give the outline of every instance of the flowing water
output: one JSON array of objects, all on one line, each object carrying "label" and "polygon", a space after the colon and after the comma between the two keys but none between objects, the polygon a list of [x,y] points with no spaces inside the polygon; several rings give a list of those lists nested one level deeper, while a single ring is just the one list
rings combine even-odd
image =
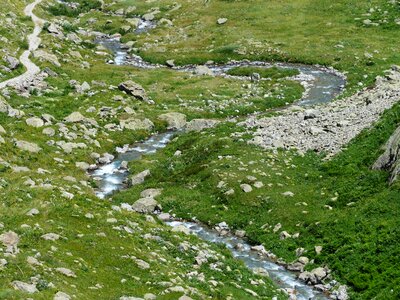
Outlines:
[{"label": "flowing water", "polygon": [[173,132],[167,132],[154,135],[142,143],[138,143],[128,147],[124,147],[123,149],[116,149],[120,152],[117,157],[111,163],[102,165],[91,173],[91,176],[96,180],[97,184],[96,195],[100,198],[104,198],[111,195],[115,192],[123,189],[127,187],[126,181],[129,174],[128,170],[123,166],[122,162],[128,162],[140,159],[142,155],[155,153],[159,149],[164,148],[173,136]]},{"label": "flowing water", "polygon": [[[234,257],[244,262],[247,267],[251,269],[261,268],[267,271],[271,279],[281,288],[289,288],[295,290],[295,294],[299,300],[304,300],[313,299],[317,300],[328,299],[325,295],[314,290],[309,286],[298,280],[293,272],[288,271],[284,268],[269,260],[263,256],[261,256],[256,252],[251,250],[251,246],[243,239],[231,235],[225,236],[220,236],[217,232],[202,224],[191,222],[172,221],[166,223],[173,227],[181,225],[185,226],[198,236],[204,240],[215,243],[223,243],[231,252]],[[235,247],[239,244],[243,245],[240,247]]]},{"label": "flowing water", "polygon": [[[344,75],[334,70],[318,66],[310,65],[287,63],[272,63],[257,61],[238,61],[236,62],[230,62],[220,65],[209,65],[208,67],[213,71],[216,76],[226,76],[227,71],[235,67],[246,67],[253,66],[265,68],[270,68],[274,66],[284,69],[294,69],[299,71],[300,75],[294,77],[293,80],[303,83],[307,91],[300,101],[295,104],[299,105],[308,106],[329,102],[342,92],[346,82]],[[166,68],[162,65],[152,64],[145,61],[139,56],[132,54],[128,54],[128,49],[122,45],[118,39],[101,39],[98,42],[111,51],[114,55],[114,59],[113,63],[117,65],[130,65],[136,67],[147,69]],[[197,66],[185,66],[181,67],[173,67],[177,71],[193,72]]]},{"label": "flowing water", "polygon": [[[232,236],[221,236],[216,232],[204,225],[188,222],[173,221],[167,223],[171,226],[183,225],[204,240],[215,243],[222,243],[230,249],[235,258],[242,260],[249,269],[262,268],[268,271],[271,279],[281,288],[290,288],[295,290],[297,298],[302,300],[313,299],[320,300],[329,298],[297,279],[295,273],[289,271],[268,259],[251,250],[251,246],[243,239]],[[345,84],[345,78],[333,70],[317,66],[283,63],[273,63],[241,61],[228,63],[223,65],[210,65],[209,68],[213,70],[216,76],[226,76],[226,71],[234,67],[243,66],[256,66],[268,68],[274,66],[281,68],[297,69],[301,74],[293,79],[303,82],[307,88],[307,92],[297,104],[306,106],[328,102],[332,100],[342,91]],[[171,131],[154,135],[142,143],[138,143],[120,150],[118,157],[112,162],[101,166],[90,175],[98,182],[97,197],[104,198],[127,187],[127,180],[129,173],[123,163],[140,159],[142,155],[155,153],[159,149],[164,148],[174,135]],[[113,52],[115,56],[113,63],[117,65],[129,65],[142,68],[160,68],[164,66],[147,63],[139,56],[128,54],[128,49],[121,44],[117,39],[103,39],[98,42]],[[137,33],[145,32],[153,24],[144,22]],[[193,71],[196,66],[187,66],[185,67],[176,67],[176,71]],[[242,248],[235,247],[238,243],[243,244]]]}]

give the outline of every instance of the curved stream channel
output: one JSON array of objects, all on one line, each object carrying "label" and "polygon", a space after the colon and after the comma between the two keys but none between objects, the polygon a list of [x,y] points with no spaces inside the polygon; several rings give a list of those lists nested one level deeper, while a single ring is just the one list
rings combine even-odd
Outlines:
[{"label": "curved stream channel", "polygon": [[[249,269],[262,268],[270,273],[270,277],[280,288],[290,288],[295,290],[297,299],[328,299],[327,296],[315,290],[298,279],[295,273],[291,272],[251,250],[251,246],[243,239],[232,236],[221,236],[215,231],[204,225],[198,223],[182,221],[172,221],[166,223],[171,226],[183,225],[191,230],[194,234],[207,241],[215,243],[222,243],[230,249],[234,257],[243,261]],[[254,62],[242,61],[229,63],[222,65],[212,65],[208,67],[214,71],[216,76],[223,76],[228,69],[239,66],[250,66],[290,68],[299,70],[300,74],[296,80],[306,82],[307,92],[300,101],[295,104],[300,105],[311,105],[328,102],[335,98],[342,90],[345,84],[345,78],[333,70],[317,66],[310,66],[297,64],[279,63],[273,64],[262,62]],[[119,190],[126,188],[126,184],[129,174],[128,170],[124,167],[124,161],[130,161],[139,160],[142,155],[154,153],[159,149],[164,148],[174,135],[173,131],[154,135],[145,141],[122,149],[117,149],[119,155],[113,162],[101,166],[90,174],[98,182],[97,197],[104,198]],[[104,39],[96,41],[113,52],[115,56],[114,60],[110,62],[119,65],[129,65],[142,68],[159,68],[165,66],[150,64],[144,61],[138,56],[128,54],[128,49],[121,44],[117,39]],[[187,66],[185,67],[174,67],[178,71],[193,71],[196,66]],[[238,249],[234,246],[240,243],[244,246]]]}]

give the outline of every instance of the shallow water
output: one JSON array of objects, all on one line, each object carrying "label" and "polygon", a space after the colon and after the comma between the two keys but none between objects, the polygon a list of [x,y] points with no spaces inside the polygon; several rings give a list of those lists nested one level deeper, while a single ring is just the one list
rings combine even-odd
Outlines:
[{"label": "shallow water", "polygon": [[[346,82],[344,77],[333,70],[318,66],[287,63],[272,63],[257,61],[238,61],[220,65],[209,65],[208,67],[218,76],[225,76],[227,71],[235,67],[258,66],[258,67],[269,68],[274,66],[285,69],[297,69],[301,74],[293,79],[300,82],[305,81],[307,86],[307,92],[300,101],[295,104],[306,106],[319,104],[328,102],[332,100],[342,92]],[[145,61],[140,57],[132,54],[128,54],[118,39],[103,39],[98,41],[101,44],[114,53],[114,64],[119,65],[130,65],[136,67],[148,69],[162,68],[166,66],[160,65],[152,64]],[[184,66],[173,68],[178,71],[183,71],[192,72],[196,66]],[[147,31],[147,28],[142,29]]]},{"label": "shallow water", "polygon": [[[234,257],[243,261],[249,269],[262,268],[268,271],[270,277],[280,288],[290,288],[295,290],[297,299],[304,300],[313,299],[317,300],[328,299],[328,297],[297,279],[295,273],[289,271],[268,259],[251,250],[251,246],[243,239],[232,236],[219,236],[217,232],[203,225],[191,222],[182,222],[174,221],[167,223],[171,226],[183,225],[204,240],[215,243],[221,243],[231,250]],[[300,65],[302,64],[253,62],[242,61],[220,65],[209,66],[217,76],[224,76],[226,71],[236,66],[256,66],[268,68],[274,66],[299,70],[301,74],[297,80],[307,82],[307,94],[296,104],[305,106],[329,102],[335,98],[343,90],[345,83],[344,77],[331,70],[317,66]],[[124,149],[112,163],[103,165],[91,174],[97,181],[98,187],[96,193],[99,198],[104,198],[127,187],[126,181],[130,172],[120,167],[123,161],[132,161],[140,159],[142,155],[154,153],[159,149],[164,148],[173,136],[172,131],[155,135],[147,140]],[[104,39],[97,41],[115,54],[114,61],[115,65],[130,65],[142,68],[159,68],[164,66],[147,63],[140,56],[128,55],[127,49],[123,48],[117,39]],[[194,66],[174,68],[178,71],[194,71]],[[151,24],[144,24],[139,32],[145,32]],[[240,249],[234,247],[239,243],[244,246]]]},{"label": "shallow water", "polygon": [[[215,231],[203,225],[197,223],[191,222],[172,221],[166,223],[173,227],[181,225],[185,226],[198,236],[204,240],[215,243],[222,243],[231,251],[234,257],[244,262],[249,269],[262,268],[268,272],[270,278],[281,288],[290,288],[296,290],[297,299],[302,300],[306,300],[310,299],[317,300],[328,299],[325,295],[314,290],[313,289],[297,279],[295,274],[289,271],[255,252],[250,249],[251,247],[245,240],[234,236],[221,236]],[[236,247],[237,244],[242,244],[244,247],[239,250]]]},{"label": "shallow water", "polygon": [[143,154],[150,154],[154,153],[159,149],[164,148],[173,136],[173,132],[167,132],[165,133],[155,134],[148,139],[141,143],[137,143],[124,149],[124,151],[118,154],[117,158],[112,161],[111,163],[102,165],[91,173],[91,176],[96,180],[97,184],[96,195],[100,198],[104,198],[111,195],[115,192],[123,189],[127,187],[126,181],[129,175],[130,175],[127,169],[121,168],[121,163],[124,161],[131,162],[129,161],[139,160]]}]

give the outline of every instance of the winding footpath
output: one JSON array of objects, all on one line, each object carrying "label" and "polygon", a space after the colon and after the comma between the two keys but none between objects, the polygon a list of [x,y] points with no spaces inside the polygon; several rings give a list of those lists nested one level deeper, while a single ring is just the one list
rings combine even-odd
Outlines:
[{"label": "winding footpath", "polygon": [[29,49],[23,52],[19,59],[26,69],[26,72],[18,76],[3,82],[0,82],[0,90],[8,86],[17,86],[21,85],[25,82],[33,80],[38,73],[40,72],[40,68],[34,63],[30,59],[30,55],[36,50],[37,50],[41,42],[39,35],[45,22],[44,20],[36,16],[33,12],[36,6],[42,2],[42,0],[37,0],[32,3],[27,5],[24,10],[24,14],[32,19],[35,26],[32,34],[28,35],[27,40],[28,38]]}]

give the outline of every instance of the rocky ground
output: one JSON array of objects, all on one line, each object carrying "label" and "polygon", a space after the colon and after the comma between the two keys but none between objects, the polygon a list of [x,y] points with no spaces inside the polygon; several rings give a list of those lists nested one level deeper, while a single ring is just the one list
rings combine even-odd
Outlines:
[{"label": "rocky ground", "polygon": [[392,107],[400,98],[400,75],[398,67],[393,67],[386,76],[377,78],[375,87],[366,89],[352,96],[331,103],[310,108],[292,107],[277,117],[262,118],[252,117],[245,121],[243,125],[255,129],[254,136],[251,142],[264,148],[271,149],[283,148],[288,149],[294,148],[304,153],[309,150],[323,152],[331,156],[336,154],[364,129],[373,125],[384,111]]}]

